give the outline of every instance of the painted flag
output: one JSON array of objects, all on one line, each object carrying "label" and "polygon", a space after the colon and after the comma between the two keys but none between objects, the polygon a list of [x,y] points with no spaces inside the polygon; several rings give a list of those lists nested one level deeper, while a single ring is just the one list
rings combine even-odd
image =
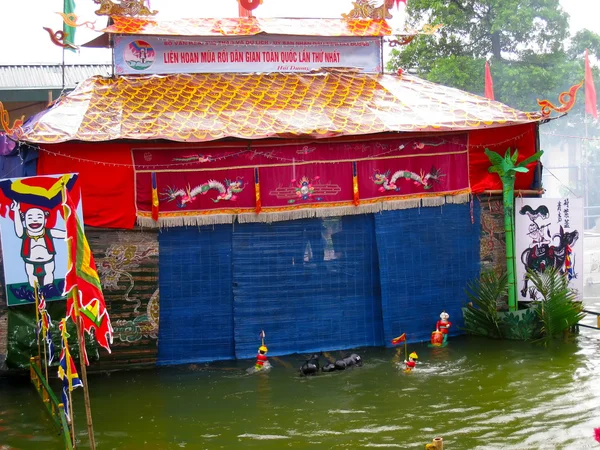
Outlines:
[{"label": "painted flag", "polygon": [[[63,41],[64,44],[68,44],[75,45],[75,27],[69,25],[65,22],[63,22],[63,32],[65,33],[65,37]],[[63,14],[74,14],[76,5],[74,0],[64,0],[63,7]],[[69,50],[75,51],[74,47]]]},{"label": "painted flag", "polygon": [[489,63],[486,60],[485,69],[485,85],[484,96],[489,99],[491,100],[495,100],[493,86],[493,82],[490,69]]},{"label": "painted flag", "polygon": [[157,222],[159,217],[159,200],[158,196],[157,187],[156,173],[154,172],[153,171],[151,175],[152,179],[152,216],[153,220]]},{"label": "painted flag", "polygon": [[596,98],[596,92],[591,69],[589,62],[588,53],[588,49],[586,49],[585,54],[585,110],[586,114],[589,114],[596,119],[598,119],[598,115]]},{"label": "painted flag", "polygon": [[398,344],[406,341],[406,333],[403,333],[403,334],[391,340],[391,342],[393,345],[397,345]]},{"label": "painted flag", "polygon": [[[68,250],[68,268],[65,280],[64,295],[70,294],[75,288],[78,295],[78,306],[82,321],[83,328],[89,335],[93,329],[96,341],[110,353],[110,345],[113,339],[113,330],[106,307],[93,255],[90,248],[81,223],[76,213],[76,207],[69,192],[65,189],[63,207],[66,226],[66,238]],[[77,320],[73,303],[73,295],[67,295],[67,314],[74,322]]]},{"label": "painted flag", "polygon": [[[51,211],[55,208],[60,207],[62,203],[62,191],[65,183],[69,191],[72,191],[79,177],[75,174],[61,176],[43,176],[29,177],[14,179],[5,179],[0,181],[1,200],[0,205],[3,209],[10,209],[10,204],[13,200],[22,204],[31,205]],[[0,212],[5,217],[4,210]]]},{"label": "painted flag", "polygon": [[260,335],[259,333],[259,337],[261,340],[265,340],[264,339],[266,335],[264,331],[265,330],[261,330]]},{"label": "painted flag", "polygon": [[76,387],[82,387],[83,385],[78,375],[75,363],[70,353],[68,345],[68,339],[69,335],[66,329],[66,318],[61,320],[59,327],[61,334],[62,349],[59,362],[58,373],[58,378],[62,381],[63,387],[61,396],[64,407],[65,414],[70,422],[71,421],[70,412],[69,391],[73,391]]}]

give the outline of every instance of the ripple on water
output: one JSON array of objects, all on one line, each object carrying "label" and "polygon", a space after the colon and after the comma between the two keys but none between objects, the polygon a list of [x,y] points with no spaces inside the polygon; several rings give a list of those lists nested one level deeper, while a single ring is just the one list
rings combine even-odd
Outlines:
[{"label": "ripple on water", "polygon": [[408,426],[390,425],[386,425],[384,426],[369,426],[361,428],[353,429],[348,430],[349,433],[354,433],[375,434],[390,431],[394,431],[411,429],[413,427],[406,425]]},{"label": "ripple on water", "polygon": [[244,434],[238,435],[239,438],[245,438],[259,440],[277,440],[281,439],[282,440],[289,439],[289,436],[279,435],[256,434],[249,434],[248,433]]}]

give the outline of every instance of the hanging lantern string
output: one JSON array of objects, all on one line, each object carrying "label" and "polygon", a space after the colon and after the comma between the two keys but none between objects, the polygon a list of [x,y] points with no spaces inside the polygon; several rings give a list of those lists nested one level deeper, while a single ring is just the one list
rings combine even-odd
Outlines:
[{"label": "hanging lantern string", "polygon": [[[44,148],[29,146],[49,155],[61,157],[83,163],[87,163],[111,167],[135,168],[139,170],[147,170],[168,168],[194,167],[198,165],[198,161],[179,162],[160,164],[144,164],[122,163],[109,162],[79,157],[57,151],[49,150]],[[245,155],[251,155],[250,159],[259,156],[272,160],[294,164],[311,161],[305,160],[299,160],[295,158],[288,158],[275,155],[275,151],[261,151],[249,148],[234,153],[222,155],[214,157],[210,157],[210,162],[221,161]],[[483,144],[469,145],[468,148],[473,149],[484,148],[497,146],[516,141],[533,132],[530,130],[521,134],[502,141]],[[404,144],[370,156],[372,158],[378,158],[402,151],[405,147]],[[441,143],[454,143],[451,141],[443,140]],[[468,146],[463,146],[460,150],[466,150]],[[417,152],[414,156],[418,156]]]}]

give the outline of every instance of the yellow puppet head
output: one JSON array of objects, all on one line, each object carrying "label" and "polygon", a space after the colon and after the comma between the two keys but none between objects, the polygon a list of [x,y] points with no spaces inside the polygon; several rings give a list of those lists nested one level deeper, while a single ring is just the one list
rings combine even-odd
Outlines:
[{"label": "yellow puppet head", "polygon": [[418,354],[417,356],[416,352],[412,352],[409,356],[409,358],[416,359],[418,359]]},{"label": "yellow puppet head", "polygon": [[263,353],[267,353],[268,352],[268,348],[265,346],[263,345],[259,347],[258,351]]}]

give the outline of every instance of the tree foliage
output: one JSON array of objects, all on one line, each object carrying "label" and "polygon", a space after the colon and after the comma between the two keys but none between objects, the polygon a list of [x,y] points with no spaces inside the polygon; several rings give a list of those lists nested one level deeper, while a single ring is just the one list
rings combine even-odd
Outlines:
[{"label": "tree foliage", "polygon": [[419,36],[401,50],[393,49],[389,69],[394,70],[400,67],[428,80],[482,95],[484,90],[484,75],[485,61],[489,60],[491,65],[496,99],[517,108],[527,110],[538,110],[537,99],[547,98],[555,102],[559,93],[583,79],[583,51],[588,47],[591,54],[600,56],[600,37],[586,29],[575,34],[568,49],[564,45],[568,37],[568,15],[561,8],[558,0],[410,0],[407,7],[408,26],[418,29],[425,24],[444,24],[443,28],[433,36]]}]

